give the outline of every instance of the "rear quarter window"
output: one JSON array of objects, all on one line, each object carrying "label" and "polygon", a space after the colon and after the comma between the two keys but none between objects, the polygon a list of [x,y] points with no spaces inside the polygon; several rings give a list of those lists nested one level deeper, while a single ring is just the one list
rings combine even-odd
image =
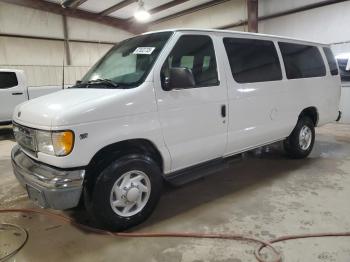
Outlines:
[{"label": "rear quarter window", "polygon": [[318,47],[314,46],[299,44],[289,43],[283,42],[279,42],[279,45],[282,55],[286,71],[287,78],[290,79],[308,78],[315,77],[325,76],[326,70],[321,54]]},{"label": "rear quarter window", "polygon": [[12,72],[0,72],[0,89],[5,89],[17,86],[18,85],[18,81],[17,78],[16,73]]}]

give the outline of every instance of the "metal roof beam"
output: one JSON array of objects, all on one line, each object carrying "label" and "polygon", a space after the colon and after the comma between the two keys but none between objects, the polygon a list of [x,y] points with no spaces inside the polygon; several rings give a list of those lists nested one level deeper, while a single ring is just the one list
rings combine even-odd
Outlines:
[{"label": "metal roof beam", "polygon": [[108,8],[99,13],[100,16],[104,16],[108,15],[125,7],[133,3],[137,2],[137,0],[126,0],[124,1],[123,1]]},{"label": "metal roof beam", "polygon": [[62,8],[60,4],[49,2],[42,0],[0,0],[0,1],[8,3],[22,6],[44,11],[76,18],[83,19],[104,24],[128,31],[134,34],[141,32],[142,27],[138,28],[137,26],[130,26],[127,20],[110,17],[102,17],[98,14],[78,9]]}]

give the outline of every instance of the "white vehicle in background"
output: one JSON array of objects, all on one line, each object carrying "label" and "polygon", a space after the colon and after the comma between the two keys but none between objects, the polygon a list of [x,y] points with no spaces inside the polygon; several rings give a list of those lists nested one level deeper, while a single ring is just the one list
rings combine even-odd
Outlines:
[{"label": "white vehicle in background", "polygon": [[273,36],[218,30],[189,30],[182,29],[153,32],[133,37],[118,44],[90,69],[79,84],[63,91],[24,103],[16,108],[13,116],[15,137],[18,144],[12,151],[12,162],[15,175],[26,188],[30,199],[43,207],[58,209],[74,208],[82,198],[87,209],[95,219],[111,230],[121,230],[140,223],[151,214],[161,194],[163,180],[179,185],[224,167],[230,156],[278,141],[283,141],[287,154],[293,158],[305,158],[311,153],[315,139],[315,128],[339,119],[340,78],[336,61],[328,45]]},{"label": "white vehicle in background", "polygon": [[350,82],[350,53],[340,53],[342,54],[338,54],[336,57],[340,71],[340,75],[342,82],[349,84]]},{"label": "white vehicle in background", "polygon": [[4,124],[8,124],[12,122],[12,118],[13,112],[16,106],[21,103],[34,98],[58,91],[63,88],[57,87],[27,87],[26,77],[22,70],[4,69],[0,69],[0,125]]},{"label": "white vehicle in background", "polygon": [[349,52],[347,53],[341,53],[335,56],[338,62],[338,64],[340,73],[342,90],[341,93],[340,108],[342,112],[342,116],[341,123],[350,124],[350,71],[350,54]]}]

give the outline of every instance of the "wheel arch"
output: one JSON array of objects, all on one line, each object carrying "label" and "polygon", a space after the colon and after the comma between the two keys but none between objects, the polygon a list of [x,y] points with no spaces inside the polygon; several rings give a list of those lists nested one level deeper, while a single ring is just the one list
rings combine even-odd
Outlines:
[{"label": "wheel arch", "polygon": [[130,139],[117,142],[106,146],[99,150],[92,158],[86,168],[86,173],[84,181],[85,187],[86,185],[87,193],[91,193],[96,179],[98,174],[102,171],[104,167],[120,157],[127,154],[142,154],[147,156],[157,163],[162,173],[164,172],[164,161],[162,156],[156,145],[149,140],[145,139]]},{"label": "wheel arch", "polygon": [[317,108],[313,106],[311,106],[304,109],[303,109],[299,115],[298,119],[299,119],[305,116],[310,117],[313,122],[315,127],[317,126],[319,119],[319,114]]}]

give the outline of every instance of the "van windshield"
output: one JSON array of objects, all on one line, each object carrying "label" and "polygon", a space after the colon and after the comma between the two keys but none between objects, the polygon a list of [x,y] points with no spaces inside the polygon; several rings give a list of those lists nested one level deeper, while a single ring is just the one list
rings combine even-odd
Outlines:
[{"label": "van windshield", "polygon": [[90,69],[82,79],[81,83],[74,87],[100,88],[129,88],[134,87],[142,83],[148,74],[162,49],[172,34],[172,32],[161,32],[157,33],[137,36],[123,41],[115,46]]}]

